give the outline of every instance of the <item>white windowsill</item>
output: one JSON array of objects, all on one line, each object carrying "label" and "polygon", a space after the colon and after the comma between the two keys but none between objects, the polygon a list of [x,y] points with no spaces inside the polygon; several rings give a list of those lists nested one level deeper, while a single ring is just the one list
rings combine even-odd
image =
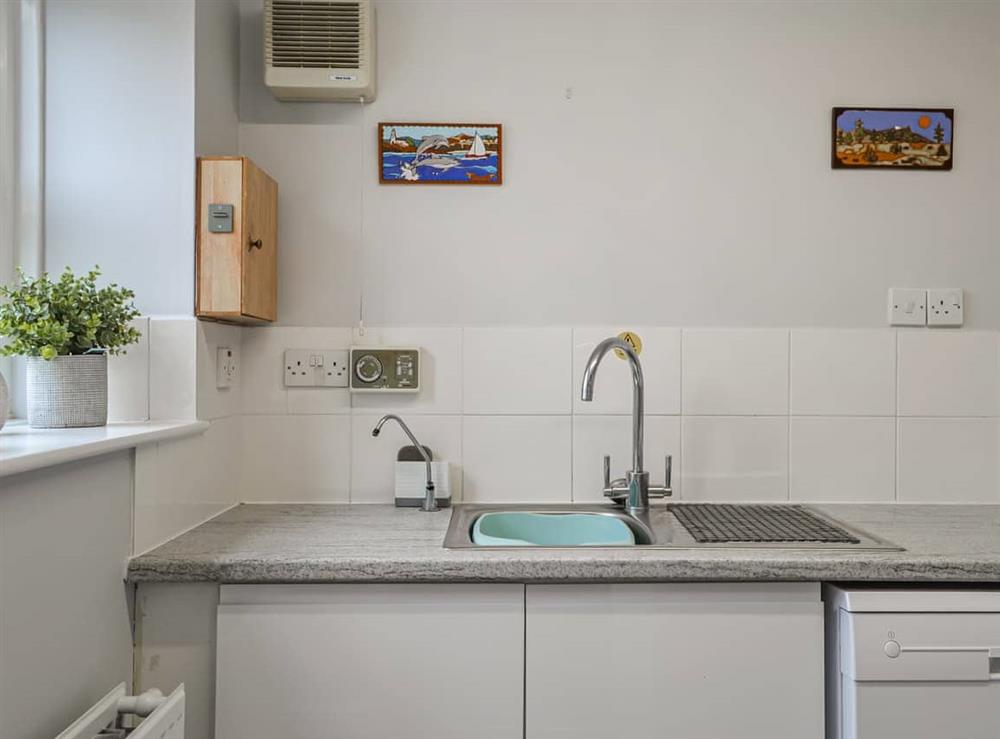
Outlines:
[{"label": "white windowsill", "polygon": [[210,425],[204,421],[150,421],[138,423],[110,424],[104,427],[71,429],[32,429],[23,421],[9,421],[0,432],[0,477],[19,473],[135,447],[142,444],[202,433]]}]

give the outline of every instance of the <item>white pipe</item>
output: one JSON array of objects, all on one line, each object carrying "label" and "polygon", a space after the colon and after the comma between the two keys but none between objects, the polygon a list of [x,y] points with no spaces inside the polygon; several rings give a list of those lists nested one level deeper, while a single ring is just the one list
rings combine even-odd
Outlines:
[{"label": "white pipe", "polygon": [[118,700],[117,709],[120,714],[133,714],[142,717],[147,717],[166,700],[161,691],[157,689],[150,689],[137,696],[126,696]]}]

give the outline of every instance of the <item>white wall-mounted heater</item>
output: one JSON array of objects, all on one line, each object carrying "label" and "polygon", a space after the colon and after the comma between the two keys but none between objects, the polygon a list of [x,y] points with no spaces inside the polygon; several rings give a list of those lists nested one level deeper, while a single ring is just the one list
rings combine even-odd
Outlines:
[{"label": "white wall-mounted heater", "polygon": [[138,716],[143,720],[128,735],[129,739],[184,739],[185,696],[183,683],[166,698],[157,690],[149,690],[137,696],[127,696],[125,683],[121,683],[55,739],[116,739],[126,734],[119,727],[122,718],[128,715]]},{"label": "white wall-mounted heater", "polygon": [[371,0],[264,0],[264,48],[265,84],[276,98],[287,101],[373,101],[376,95],[375,72],[375,18]]}]

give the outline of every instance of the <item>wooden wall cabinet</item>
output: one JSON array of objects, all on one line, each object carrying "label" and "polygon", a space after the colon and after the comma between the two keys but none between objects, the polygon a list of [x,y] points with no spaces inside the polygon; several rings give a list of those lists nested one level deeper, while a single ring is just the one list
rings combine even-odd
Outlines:
[{"label": "wooden wall cabinet", "polygon": [[[197,158],[196,299],[195,314],[201,318],[243,324],[256,324],[277,320],[277,182],[246,157],[211,156]],[[232,205],[232,231],[220,232],[212,229],[212,205]]]}]

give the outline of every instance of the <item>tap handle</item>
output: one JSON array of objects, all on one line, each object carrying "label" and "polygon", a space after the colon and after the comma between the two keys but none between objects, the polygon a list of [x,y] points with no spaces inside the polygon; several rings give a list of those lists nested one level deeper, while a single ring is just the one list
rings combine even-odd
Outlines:
[{"label": "tap handle", "polygon": [[650,486],[648,494],[650,498],[663,498],[672,496],[671,480],[672,474],[672,455],[665,455],[664,484],[661,486]]},{"label": "tap handle", "polygon": [[605,491],[606,490],[611,487],[610,463],[611,461],[610,455],[604,455],[603,460],[603,478]]}]

